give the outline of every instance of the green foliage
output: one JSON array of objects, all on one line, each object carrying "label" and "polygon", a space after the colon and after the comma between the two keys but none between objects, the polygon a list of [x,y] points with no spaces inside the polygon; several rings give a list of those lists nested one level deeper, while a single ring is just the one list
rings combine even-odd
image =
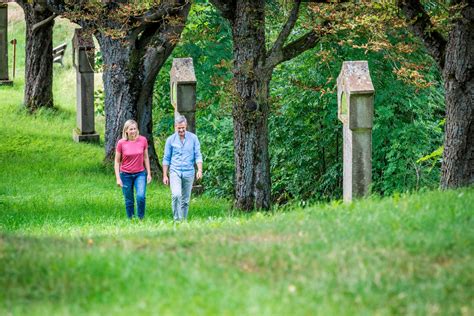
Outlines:
[{"label": "green foliage", "polygon": [[105,96],[104,91],[100,88],[94,90],[94,100],[95,114],[98,115],[105,116]]},{"label": "green foliage", "polygon": [[435,159],[440,159],[442,156],[444,150],[444,146],[441,146],[431,153],[427,155],[422,157],[416,161],[418,163]]},{"label": "green foliage", "polygon": [[232,118],[228,115],[217,117],[217,111],[210,110],[206,118],[201,114],[199,123],[204,125],[200,129],[200,136],[203,148],[203,155],[205,155],[204,182],[206,191],[211,194],[223,197],[229,197],[233,192],[234,163],[233,152],[233,140],[232,142],[233,127]]},{"label": "green foliage", "polygon": [[[273,193],[277,201],[292,198],[303,199],[331,199],[340,197],[342,178],[342,124],[337,118],[336,79],[344,60],[368,60],[371,74],[375,89],[375,113],[373,133],[373,192],[385,194],[416,189],[423,187],[433,188],[437,186],[439,179],[439,163],[436,169],[426,165],[417,164],[417,160],[441,145],[443,132],[439,124],[443,117],[443,97],[438,74],[435,65],[424,74],[427,79],[436,84],[422,90],[398,80],[393,70],[393,65],[385,61],[383,52],[368,52],[336,44],[338,38],[322,43],[319,48],[283,65],[275,71],[272,87],[272,94],[275,98],[274,103],[274,113],[270,125],[273,186]],[[421,63],[430,63],[422,51],[416,51],[411,57],[413,61]]]},{"label": "green foliage", "polygon": [[[429,163],[416,161],[441,146],[443,130],[439,124],[443,117],[443,92],[440,81],[440,75],[432,61],[409,34],[397,28],[386,34],[382,34],[383,28],[378,28],[376,35],[367,33],[367,28],[357,27],[353,30],[341,24],[337,33],[327,35],[318,47],[276,68],[271,83],[270,150],[273,200],[279,204],[291,201],[326,200],[340,198],[342,187],[342,125],[337,118],[336,80],[344,60],[368,60],[375,89],[375,116],[373,134],[373,191],[382,195],[424,188],[432,188],[438,186],[440,162]],[[182,41],[173,53],[173,57],[193,56],[198,81],[197,91],[198,95],[197,130],[201,141],[205,160],[205,186],[207,192],[230,197],[232,193],[233,177],[233,162],[231,108],[232,97],[231,64],[232,53],[231,35],[225,22],[209,4],[202,2],[194,5]],[[156,91],[159,102],[156,110],[157,134],[162,139],[172,131],[173,110],[169,102],[169,74],[170,60],[160,75]],[[270,7],[266,33],[274,41],[284,20],[275,3]],[[305,21],[312,19],[311,14],[304,14],[297,25],[296,34],[305,31]],[[374,16],[360,17],[361,25],[370,24]]]}]

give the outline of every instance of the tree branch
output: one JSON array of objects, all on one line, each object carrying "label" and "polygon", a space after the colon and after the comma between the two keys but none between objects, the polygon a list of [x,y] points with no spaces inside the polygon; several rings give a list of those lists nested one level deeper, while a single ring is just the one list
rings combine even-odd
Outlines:
[{"label": "tree branch", "polygon": [[52,20],[58,16],[56,13],[53,13],[52,15],[45,19],[40,22],[37,23],[32,26],[32,32],[34,32],[39,28],[47,24],[52,21]]},{"label": "tree branch", "polygon": [[419,0],[398,0],[397,5],[404,13],[409,23],[409,26],[412,32],[423,41],[424,45],[429,53],[435,60],[441,69],[444,69],[446,47],[447,43],[446,39],[437,31],[433,30],[433,25],[431,22],[430,17],[424,9]]},{"label": "tree branch", "polygon": [[[164,18],[177,11],[181,10],[190,3],[190,0],[185,0],[184,1],[175,1],[164,3],[163,1],[158,8],[149,11],[142,15],[138,16],[134,16],[133,19],[139,21],[143,23],[153,23],[161,21]],[[177,2],[182,2],[178,4]]]},{"label": "tree branch", "polygon": [[280,53],[283,46],[291,32],[298,18],[299,11],[301,0],[295,0],[291,11],[287,21],[281,31],[278,37],[270,51],[267,56],[271,59],[276,54]]},{"label": "tree branch", "polygon": [[294,58],[304,52],[316,46],[321,38],[315,31],[309,31],[309,32],[292,42],[287,45],[280,50],[275,52],[272,56],[268,57],[266,62],[267,68],[272,69],[277,65],[283,62]]}]

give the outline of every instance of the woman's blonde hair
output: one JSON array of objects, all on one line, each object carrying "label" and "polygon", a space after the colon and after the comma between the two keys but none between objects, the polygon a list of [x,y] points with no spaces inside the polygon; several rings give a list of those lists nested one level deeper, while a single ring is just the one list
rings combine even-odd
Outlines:
[{"label": "woman's blonde hair", "polygon": [[139,135],[138,125],[137,122],[134,120],[131,119],[126,121],[123,128],[122,137],[125,140],[129,140],[127,132],[128,128],[132,125],[135,125],[137,128],[137,138]]}]

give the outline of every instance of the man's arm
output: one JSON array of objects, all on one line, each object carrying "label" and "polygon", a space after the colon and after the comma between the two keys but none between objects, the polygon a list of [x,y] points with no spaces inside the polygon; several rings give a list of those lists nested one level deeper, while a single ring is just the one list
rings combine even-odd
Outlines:
[{"label": "man's arm", "polygon": [[196,139],[194,149],[194,155],[196,163],[196,164],[198,168],[196,175],[196,179],[198,180],[202,178],[202,173],[203,167],[202,169],[203,162],[202,155],[200,149],[200,144],[199,140],[196,135]]},{"label": "man's arm", "polygon": [[170,184],[169,183],[168,172],[168,165],[163,165],[163,183],[166,185]]},{"label": "man's arm", "polygon": [[198,163],[197,164],[198,170],[196,174],[196,179],[198,180],[202,178],[202,162]]},{"label": "man's arm", "polygon": [[166,142],[165,147],[163,159],[162,163],[163,169],[163,182],[166,186],[167,185],[169,184],[168,171],[171,160],[172,152],[172,148],[171,143],[169,137]]}]

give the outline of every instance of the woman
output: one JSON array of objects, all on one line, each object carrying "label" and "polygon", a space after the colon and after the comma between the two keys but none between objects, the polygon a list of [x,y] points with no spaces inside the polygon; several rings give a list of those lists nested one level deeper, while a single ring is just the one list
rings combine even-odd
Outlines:
[{"label": "woman", "polygon": [[134,189],[135,187],[137,198],[137,213],[139,219],[143,219],[145,214],[146,184],[152,181],[148,152],[148,146],[147,139],[139,134],[136,121],[132,120],[127,120],[124,125],[123,129],[122,138],[117,142],[114,168],[116,177],[117,185],[121,187],[124,195],[127,217],[131,220],[135,215],[134,206]]}]

